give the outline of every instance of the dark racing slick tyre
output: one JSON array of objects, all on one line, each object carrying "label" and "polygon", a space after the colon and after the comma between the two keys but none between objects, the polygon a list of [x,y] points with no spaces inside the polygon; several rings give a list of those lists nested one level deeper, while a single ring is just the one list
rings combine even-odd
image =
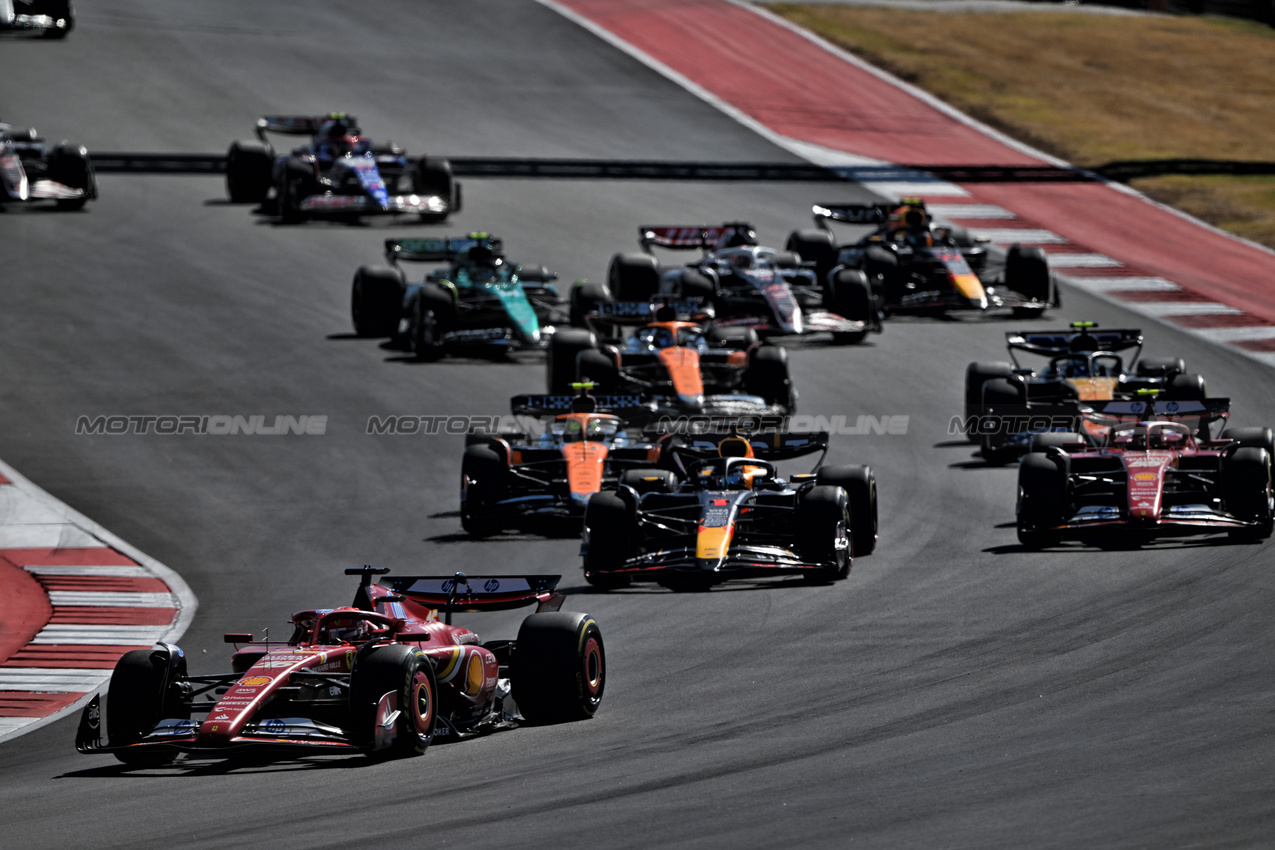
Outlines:
[{"label": "dark racing slick tyre", "polygon": [[[975,418],[983,415],[982,395],[983,385],[988,381],[996,378],[1009,379],[1013,376],[1013,366],[1006,362],[973,362],[968,365],[966,370],[964,394],[965,403],[966,435],[970,443],[978,443],[980,438],[978,424]],[[968,427],[968,423],[973,423],[973,427]]]},{"label": "dark racing slick tyre", "polygon": [[826,280],[828,274],[836,264],[839,253],[832,232],[820,229],[794,231],[789,236],[785,245],[785,250],[797,254],[802,261],[814,264],[817,281],[821,283]]},{"label": "dark racing slick tyre", "polygon": [[1229,439],[1237,443],[1242,447],[1253,447],[1265,449],[1271,457],[1275,459],[1275,434],[1270,427],[1234,427],[1226,429],[1222,435],[1223,439]]},{"label": "dark racing slick tyre", "polygon": [[1032,434],[1028,448],[1029,452],[1045,453],[1051,448],[1058,448],[1068,453],[1083,451],[1088,448],[1088,441],[1084,435],[1074,432],[1046,432]]},{"label": "dark racing slick tyre", "polygon": [[95,173],[88,155],[87,149],[79,145],[61,143],[49,155],[47,169],[48,178],[71,188],[82,190],[83,194],[78,198],[56,201],[56,208],[60,210],[78,210],[85,206],[86,202],[97,197],[97,187]]},{"label": "dark racing slick tyre", "polygon": [[584,526],[588,544],[583,564],[586,580],[593,586],[603,588],[621,587],[629,583],[628,575],[617,575],[612,572],[621,568],[632,553],[635,528],[635,504],[614,491],[603,491],[592,495],[586,506]]},{"label": "dark racing slick tyre", "polygon": [[1040,453],[1029,453],[1020,460],[1018,476],[1017,537],[1023,546],[1030,549],[1038,549],[1054,546],[1061,542],[1062,532],[1056,529],[1065,520],[1067,475],[1064,463]]},{"label": "dark racing slick tyre", "polygon": [[445,337],[453,328],[455,321],[455,303],[451,292],[433,283],[424,283],[417,292],[412,304],[410,319],[410,342],[416,357],[423,361],[436,361],[446,353]]},{"label": "dark racing slick tyre", "polygon": [[713,325],[707,330],[706,339],[711,347],[732,349],[746,351],[759,343],[758,333],[753,328],[739,327],[724,327]]},{"label": "dark racing slick tyre", "polygon": [[1236,450],[1222,461],[1224,510],[1241,520],[1255,524],[1251,527],[1232,531],[1231,536],[1237,539],[1265,539],[1272,534],[1271,487],[1271,456],[1263,447],[1245,446]]},{"label": "dark racing slick tyre", "polygon": [[1172,376],[1166,384],[1162,399],[1181,401],[1188,400],[1202,400],[1208,397],[1207,386],[1204,377],[1196,373],[1183,373]]},{"label": "dark racing slick tyre", "polygon": [[823,300],[825,309],[848,320],[863,322],[865,328],[861,331],[847,332],[834,332],[832,336],[834,344],[859,344],[865,339],[875,311],[871,286],[864,272],[854,269],[841,269],[825,282]]},{"label": "dark racing slick tyre", "polygon": [[403,311],[404,283],[400,273],[393,268],[363,266],[358,269],[352,282],[351,311],[355,332],[361,337],[392,337],[397,333]]},{"label": "dark racing slick tyre", "polygon": [[1159,377],[1170,378],[1175,374],[1185,373],[1186,367],[1183,358],[1143,358],[1138,361],[1135,374],[1140,377]]},{"label": "dark racing slick tyre", "polygon": [[542,725],[589,719],[597,712],[604,692],[606,679],[605,649],[600,629],[592,616],[581,613],[556,612],[534,614],[524,619],[519,631],[511,660],[510,673],[513,698],[527,723]]},{"label": "dark racing slick tyre", "polygon": [[620,378],[620,371],[615,361],[609,354],[597,349],[592,349],[581,352],[576,363],[581,382],[593,382],[595,393],[613,393],[618,390]]},{"label": "dark racing slick tyre", "polygon": [[465,531],[476,536],[484,536],[500,531],[499,519],[494,516],[492,507],[503,498],[509,469],[504,457],[488,445],[472,444],[466,446],[462,461],[461,496],[461,523]]},{"label": "dark racing slick tyre", "polygon": [[695,299],[706,305],[713,303],[716,292],[713,282],[705,275],[693,269],[686,269],[681,272],[677,279],[677,290],[679,298],[689,300]]},{"label": "dark racing slick tyre", "polygon": [[[189,710],[171,686],[187,675],[184,655],[173,655],[163,649],[130,651],[121,656],[112,674],[106,699],[106,721],[108,744],[125,745],[137,743],[163,718],[189,718]],[[124,750],[113,753],[119,761],[127,765],[139,767],[153,767],[170,763],[176,756],[176,751],[156,750]],[[170,672],[170,664],[176,668]]]},{"label": "dark racing slick tyre", "polygon": [[874,474],[870,467],[862,465],[845,465],[821,468],[817,474],[816,485],[840,486],[846,491],[851,522],[852,557],[859,557],[871,554],[875,549],[879,531],[877,500],[877,486]]},{"label": "dark racing slick tyre", "polygon": [[877,246],[870,246],[864,251],[863,268],[875,292],[880,293],[887,306],[898,301],[902,294],[899,282],[900,278],[898,257],[888,249]]},{"label": "dark racing slick tyre", "polygon": [[660,269],[655,257],[645,254],[615,254],[609,263],[607,285],[619,301],[648,301],[658,293],[660,282]]},{"label": "dark racing slick tyre", "polygon": [[[374,647],[365,653],[356,654],[349,685],[349,727],[346,734],[373,758],[394,758],[423,755],[432,741],[438,705],[438,694],[432,666],[426,654],[416,647],[394,644]],[[378,709],[386,694],[394,694],[394,708],[399,712],[392,728],[383,733],[390,740],[377,741],[378,724],[383,720]]]},{"label": "dark racing slick tyre", "polygon": [[673,493],[678,489],[679,483],[678,477],[672,471],[653,468],[625,470],[620,476],[619,483],[631,487],[639,496],[649,493]]},{"label": "dark racing slick tyre", "polygon": [[580,353],[597,349],[597,340],[592,332],[582,329],[569,328],[557,331],[550,338],[547,353],[546,364],[547,392],[551,394],[568,394],[572,392],[572,383],[578,381],[579,373],[576,365]]},{"label": "dark racing slick tyre", "polygon": [[61,25],[50,27],[41,33],[42,38],[53,40],[64,39],[74,27],[74,17],[71,0],[45,0],[45,2],[32,4],[29,14],[45,14]]},{"label": "dark racing slick tyre", "polygon": [[294,224],[304,222],[308,217],[307,213],[301,209],[301,204],[306,198],[315,193],[315,179],[312,167],[303,161],[289,160],[284,165],[280,181],[276,188],[276,200],[281,221],[286,224]]},{"label": "dark racing slick tyre", "polygon": [[1021,384],[997,377],[984,383],[982,392],[983,406],[983,415],[989,417],[991,424],[981,429],[980,440],[980,455],[990,464],[1008,464],[1019,451],[1008,442],[1019,433],[1017,420],[1027,412]]},{"label": "dark racing slick tyre", "polygon": [[226,182],[228,194],[232,203],[261,203],[266,200],[271,184],[272,157],[270,149],[264,144],[259,142],[241,140],[233,142],[228,151],[226,163]]},{"label": "dark racing slick tyre", "polygon": [[1055,303],[1054,286],[1045,253],[1040,247],[1015,244],[1007,252],[1004,276],[1004,285],[1010,290],[1026,298],[1038,302],[1043,306],[1014,308],[1014,316],[1029,318],[1040,316],[1045,311],[1045,306]]},{"label": "dark racing slick tyre", "polygon": [[801,496],[796,510],[795,525],[797,548],[804,560],[821,565],[820,569],[802,573],[807,578],[814,581],[833,581],[844,579],[850,572],[852,560],[852,530],[847,493],[840,486],[816,485]]},{"label": "dark racing slick tyre", "polygon": [[583,328],[587,327],[585,317],[596,311],[600,304],[611,302],[615,300],[605,282],[581,280],[572,286],[570,293],[570,324],[576,327]]},{"label": "dark racing slick tyre", "polygon": [[420,214],[421,221],[431,223],[444,222],[451,213],[459,210],[458,189],[450,162],[444,158],[434,157],[420,157],[412,170],[412,186],[417,195],[429,197],[438,196],[448,203],[448,209],[440,213],[429,212]]},{"label": "dark racing slick tyre", "polygon": [[744,390],[749,394],[759,396],[768,404],[783,408],[790,413],[794,411],[796,398],[791,379],[786,349],[779,346],[764,345],[753,349],[744,376]]}]

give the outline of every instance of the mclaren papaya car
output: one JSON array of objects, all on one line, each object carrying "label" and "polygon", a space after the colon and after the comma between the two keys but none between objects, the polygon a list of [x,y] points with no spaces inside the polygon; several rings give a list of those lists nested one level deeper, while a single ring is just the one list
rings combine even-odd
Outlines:
[{"label": "mclaren papaya car", "polygon": [[753,328],[720,325],[715,319],[711,304],[694,299],[682,302],[597,302],[585,317],[586,329],[560,329],[550,341],[546,366],[549,392],[561,392],[575,380],[590,382],[603,393],[640,395],[654,403],[658,411],[669,415],[780,416],[794,412],[797,396],[790,375],[786,348],[761,343]]},{"label": "mclaren papaya car", "polygon": [[71,0],[0,0],[0,32],[30,33],[50,39],[64,39],[74,27],[74,14]]},{"label": "mclaren papaya car", "polygon": [[[590,498],[585,515],[585,535],[581,550],[586,581],[600,587],[622,587],[634,581],[653,581],[676,590],[703,590],[728,579],[796,575],[819,582],[840,580],[849,574],[854,556],[872,553],[877,539],[877,490],[874,472],[867,466],[821,466],[829,444],[827,434],[728,434],[700,435],[673,449],[682,473],[674,480],[657,469],[634,473],[614,491],[603,491]],[[816,452],[822,453],[814,471],[781,479],[776,463]]]},{"label": "mclaren papaya car", "polygon": [[[830,334],[835,344],[861,343],[869,332],[881,330],[867,278],[859,271],[850,269],[822,280],[794,254],[759,246],[754,228],[746,222],[731,222],[718,226],[641,226],[639,240],[644,253],[615,255],[610,262],[607,281],[610,292],[620,301],[648,301],[654,298],[675,299],[700,298],[714,307],[718,326],[749,328],[764,336]],[[702,256],[681,268],[662,268],[652,249],[656,247],[672,250],[697,250]]]},{"label": "mclaren papaya car", "polygon": [[[1117,399],[1135,400],[1147,390],[1157,390],[1164,401],[1202,400],[1208,394],[1204,377],[1187,371],[1182,358],[1142,358],[1143,334],[1139,329],[1100,329],[1094,322],[1073,322],[1068,329],[1007,332],[1006,343],[1012,362],[974,362],[967,366],[965,381],[966,437],[980,445],[980,455],[991,463],[1009,462],[1026,450],[1033,434],[1042,431],[1074,431],[1081,426],[1080,410],[1084,404]],[[1019,353],[1047,358],[1047,363],[1034,369],[1018,360]]]},{"label": "mclaren papaya car", "polygon": [[51,149],[34,128],[21,128],[0,122],[0,204],[53,201],[58,209],[73,210],[82,208],[89,200],[97,198],[97,185],[95,173],[87,151],[83,146],[61,141]]},{"label": "mclaren papaya car", "polygon": [[[440,222],[461,209],[461,190],[446,159],[435,157],[408,158],[402,148],[392,144],[378,146],[362,135],[356,118],[340,112],[317,116],[267,116],[257,120],[257,140],[236,140],[228,150],[226,164],[227,190],[232,203],[259,203],[267,211],[267,201],[273,199],[273,209],[284,222],[295,223],[310,217],[356,218],[363,215],[416,214],[424,221]],[[308,142],[281,154],[275,152],[269,134],[310,137]]]},{"label": "mclaren papaya car", "polygon": [[[935,226],[922,198],[905,198],[891,203],[814,205],[813,216],[818,229],[793,231],[785,248],[813,264],[819,279],[824,281],[849,269],[863,270],[871,284],[875,303],[887,314],[902,312],[933,312],[1011,308],[1017,317],[1036,317],[1052,306],[1060,306],[1060,297],[1042,248],[1015,244],[1008,249],[1002,274],[995,280],[988,272],[986,240],[955,226]],[[878,225],[871,233],[855,242],[839,245],[828,223]]]},{"label": "mclaren papaya car", "polygon": [[[372,583],[389,570],[365,567],[345,571],[361,578],[352,606],[302,611],[292,617],[293,634],[287,642],[253,641],[251,634],[226,634],[226,642],[237,644],[227,672],[210,675],[190,674],[184,652],[172,643],[124,654],[113,671],[105,701],[95,695],[82,712],[76,742],[80,753],[111,753],[128,766],[153,767],[171,763],[179,754],[220,759],[246,749],[276,750],[296,755],[366,753],[376,758],[421,755],[432,741],[447,742],[527,723],[553,723],[591,718],[601,703],[606,673],[603,639],[595,620],[587,614],[559,612],[564,597],[554,592],[560,576],[505,576],[395,577]],[[535,603],[538,611],[522,620],[517,639],[481,642],[476,633],[451,623],[453,612],[506,610]]]},{"label": "mclaren papaya car", "polygon": [[1083,432],[1037,434],[1032,438],[1031,451],[1021,459],[1018,472],[1017,531],[1021,544],[1034,549],[1057,545],[1066,539],[1097,542],[1114,538],[1140,543],[1156,537],[1225,532],[1238,540],[1261,540],[1272,533],[1271,459],[1275,449],[1270,427],[1221,428],[1229,414],[1229,399],[1208,399],[1183,401],[1153,400],[1156,390],[1146,392],[1146,400],[1096,402],[1084,418],[1093,427]]},{"label": "mclaren papaya car", "polygon": [[[403,337],[420,359],[434,361],[455,348],[493,352],[543,348],[561,301],[553,282],[558,276],[543,267],[520,266],[505,259],[500,238],[487,233],[473,233],[461,238],[386,239],[384,248],[388,266],[360,266],[352,283],[351,310],[355,332],[364,337]],[[447,267],[429,272],[420,283],[409,283],[400,264],[404,262],[447,263]]]}]

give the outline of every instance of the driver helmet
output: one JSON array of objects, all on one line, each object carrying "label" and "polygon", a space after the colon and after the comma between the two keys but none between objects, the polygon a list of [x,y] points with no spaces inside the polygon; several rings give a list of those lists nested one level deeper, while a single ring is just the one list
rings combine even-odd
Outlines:
[{"label": "driver helmet", "polygon": [[1155,449],[1173,449],[1180,448],[1183,444],[1185,440],[1184,434],[1174,429],[1160,428],[1156,428],[1151,431],[1149,443],[1150,448]]},{"label": "driver helmet", "polygon": [[660,349],[675,347],[677,342],[675,334],[668,328],[662,327],[655,328],[651,338],[651,342],[654,347]]},{"label": "driver helmet", "polygon": [[322,122],[316,135],[316,140],[321,148],[330,152],[334,155],[342,154],[353,150],[356,145],[360,131],[351,118],[344,116],[334,116]]},{"label": "driver helmet", "polygon": [[741,252],[731,257],[731,263],[734,267],[742,269],[751,269],[754,265],[754,258],[751,253]]},{"label": "driver helmet", "polygon": [[366,640],[370,635],[370,628],[368,622],[362,619],[350,621],[341,620],[326,628],[326,632],[328,639],[334,642],[354,643]]}]

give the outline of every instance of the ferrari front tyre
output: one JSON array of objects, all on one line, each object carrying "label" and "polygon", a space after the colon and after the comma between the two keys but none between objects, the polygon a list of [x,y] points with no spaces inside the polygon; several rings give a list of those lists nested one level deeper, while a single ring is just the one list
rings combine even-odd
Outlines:
[{"label": "ferrari front tyre", "polygon": [[413,646],[394,644],[375,647],[356,655],[349,686],[349,726],[347,733],[352,741],[374,757],[401,757],[422,755],[432,741],[438,707],[438,693],[431,663],[424,652]]},{"label": "ferrari front tyre", "polygon": [[1271,487],[1271,455],[1263,448],[1252,446],[1242,446],[1224,459],[1222,468],[1223,502],[1226,511],[1238,519],[1253,524],[1250,528],[1238,529],[1232,532],[1232,536],[1242,539],[1266,539],[1272,532]]},{"label": "ferrari front tyre", "polygon": [[[135,744],[155,728],[160,720],[172,717],[189,717],[189,710],[169,686],[186,675],[185,656],[172,654],[162,649],[144,649],[127,652],[118,660],[111,677],[106,698],[107,742],[113,746]],[[154,767],[170,763],[176,756],[176,750],[152,749],[126,750],[113,753],[120,762],[135,767]],[[170,664],[178,668],[169,671]]]},{"label": "ferrari front tyre", "polygon": [[795,535],[798,551],[805,561],[819,565],[818,569],[803,573],[807,578],[818,581],[833,581],[843,579],[849,574],[852,562],[852,534],[847,493],[839,486],[817,485],[802,494],[795,513]]},{"label": "ferrari front tyre", "polygon": [[786,348],[772,345],[764,345],[753,349],[744,376],[744,388],[746,393],[759,396],[768,404],[784,408],[788,412],[795,410],[795,396],[792,385]]},{"label": "ferrari front tyre", "polygon": [[980,438],[977,418],[983,416],[982,394],[983,386],[986,382],[995,378],[1009,379],[1013,377],[1013,366],[1006,362],[973,362],[967,366],[964,391],[965,405],[966,435],[969,442],[978,443]]},{"label": "ferrari front tyre", "polygon": [[833,333],[833,342],[837,344],[859,344],[866,337],[875,312],[872,290],[867,277],[863,271],[855,269],[842,269],[824,282],[823,305],[825,309],[848,320],[864,323],[864,329],[860,331]]},{"label": "ferrari front tyre", "polygon": [[271,184],[272,157],[270,149],[261,142],[240,140],[232,143],[227,154],[226,163],[226,182],[228,194],[232,203],[260,203],[266,200]]},{"label": "ferrari front tyre", "polygon": [[655,257],[645,254],[615,254],[609,263],[607,283],[610,290],[619,301],[648,301],[658,293],[660,282],[660,269]]},{"label": "ferrari front tyre", "polygon": [[390,337],[397,334],[402,313],[405,288],[401,274],[395,268],[362,266],[358,269],[352,282],[351,307],[352,321],[356,333],[361,337]]},{"label": "ferrari front tyre", "polygon": [[600,304],[615,301],[605,282],[582,280],[572,286],[570,293],[570,325],[583,328],[587,326],[585,317],[597,310]]},{"label": "ferrari front tyre", "polygon": [[597,349],[597,340],[592,332],[584,329],[569,328],[559,330],[550,337],[546,360],[546,376],[547,392],[551,394],[568,394],[572,392],[572,383],[578,380],[577,362],[580,353]]},{"label": "ferrari front tyre", "polygon": [[1004,285],[1010,290],[1041,305],[1037,307],[1015,308],[1015,316],[1028,317],[1040,316],[1046,307],[1054,302],[1053,284],[1045,252],[1039,246],[1025,246],[1015,243],[1007,252],[1004,276]]},{"label": "ferrari front tyre", "polygon": [[550,724],[588,719],[595,715],[604,693],[606,677],[605,649],[601,632],[596,622],[590,615],[581,613],[555,612],[532,614],[524,620],[519,630],[511,661],[510,674],[513,697],[524,719],[531,724]]},{"label": "ferrari front tyre", "polygon": [[1018,476],[1017,536],[1023,546],[1030,549],[1039,549],[1057,545],[1062,540],[1062,532],[1058,528],[1065,520],[1067,476],[1065,463],[1060,464],[1056,459],[1040,453],[1029,453],[1020,460]]},{"label": "ferrari front tyre", "polygon": [[499,531],[499,522],[492,514],[491,507],[503,498],[509,466],[504,459],[488,445],[472,444],[466,446],[462,461],[461,498],[461,522],[465,531],[476,536],[484,536]]},{"label": "ferrari front tyre", "polygon": [[447,159],[436,157],[420,157],[412,170],[412,183],[414,192],[418,195],[426,197],[440,197],[449,205],[443,213],[428,212],[419,214],[422,221],[431,223],[445,221],[452,211],[459,211],[458,192],[451,164]]},{"label": "ferrari front tyre", "polygon": [[869,555],[874,551],[878,537],[879,526],[877,500],[877,486],[874,474],[870,467],[862,465],[845,465],[841,466],[823,467],[817,472],[816,485],[838,486],[846,491],[851,521],[852,556],[856,557]]},{"label": "ferrari front tyre", "polygon": [[445,354],[445,336],[453,328],[455,305],[451,294],[435,284],[425,283],[416,293],[410,318],[410,337],[413,350],[419,359],[425,361],[436,361]]}]

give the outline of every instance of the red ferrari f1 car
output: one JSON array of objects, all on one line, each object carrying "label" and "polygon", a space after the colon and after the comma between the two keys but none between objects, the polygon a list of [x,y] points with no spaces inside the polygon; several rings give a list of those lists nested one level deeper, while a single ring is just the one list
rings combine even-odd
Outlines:
[{"label": "red ferrari f1 car", "polygon": [[[421,755],[432,741],[460,739],[516,725],[519,719],[532,723],[554,723],[593,717],[606,685],[603,637],[594,619],[587,614],[558,612],[564,597],[553,592],[561,576],[393,577],[386,587],[371,581],[389,570],[366,567],[345,571],[362,578],[351,607],[300,611],[292,617],[293,635],[285,642],[253,641],[249,634],[226,634],[227,643],[243,644],[231,658],[230,672],[212,675],[189,675],[185,654],[172,643],[126,653],[115,667],[106,697],[103,724],[101,696],[94,696],[82,713],[76,743],[81,753],[110,752],[127,765],[143,767],[167,764],[183,752],[216,759],[250,747],[310,753],[366,753],[379,757]],[[476,633],[451,623],[452,612],[503,610],[536,603],[538,611],[522,621],[517,640],[480,641]]]}]

